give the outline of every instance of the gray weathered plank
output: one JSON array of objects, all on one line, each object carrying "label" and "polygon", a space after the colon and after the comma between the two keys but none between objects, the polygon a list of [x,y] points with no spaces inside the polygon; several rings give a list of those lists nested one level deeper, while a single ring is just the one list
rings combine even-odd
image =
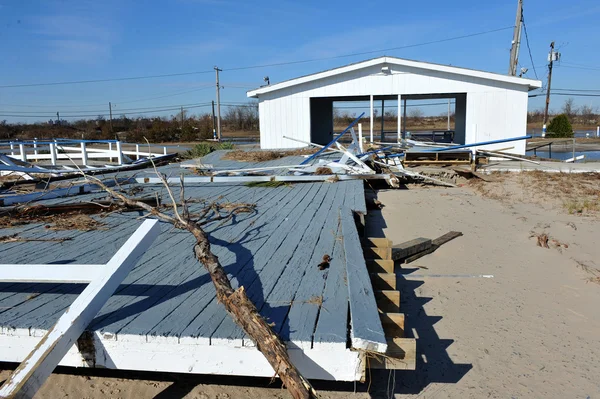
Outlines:
[{"label": "gray weathered plank", "polygon": [[381,353],[385,353],[387,346],[386,340],[379,316],[369,275],[362,252],[360,240],[356,228],[352,212],[349,208],[345,207],[340,210],[340,215],[346,264],[346,269],[348,284],[351,326],[350,330],[352,347],[358,349],[366,350]]}]

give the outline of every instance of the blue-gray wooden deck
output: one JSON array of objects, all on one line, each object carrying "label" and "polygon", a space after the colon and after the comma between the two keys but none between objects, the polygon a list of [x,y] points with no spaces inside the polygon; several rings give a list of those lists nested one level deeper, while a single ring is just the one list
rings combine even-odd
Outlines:
[{"label": "blue-gray wooden deck", "polygon": [[[346,343],[348,298],[344,251],[340,237],[339,210],[343,206],[366,213],[362,180],[332,183],[306,183],[274,188],[253,188],[237,184],[186,185],[186,198],[256,203],[256,211],[251,214],[238,214],[234,221],[206,226],[213,248],[235,286],[243,285],[263,316],[267,317],[284,340],[309,348],[315,343]],[[169,337],[179,340],[193,340],[214,345],[252,345],[216,300],[213,286],[207,273],[193,257],[193,236],[163,223],[161,235],[90,324],[89,329],[118,336]],[[1,235],[18,233],[25,238],[73,238],[63,243],[47,242],[0,243],[0,264],[37,264],[65,263],[90,264],[106,263],[140,224],[140,213],[129,212],[97,218],[105,224],[105,229],[86,232],[76,231],[52,231],[39,224],[31,224],[2,230]],[[0,283],[0,331],[6,333],[13,329],[46,330],[53,324],[85,287],[79,284],[18,284]],[[73,197],[45,200],[45,204],[88,201],[105,197],[101,192]],[[146,196],[160,191],[165,202],[168,198],[160,185],[142,185],[144,189],[138,196]],[[332,256],[331,267],[321,272],[317,266],[325,254]],[[162,172],[176,175],[182,172],[178,164],[161,167]],[[288,157],[273,161],[281,165],[292,164]],[[198,211],[203,204],[195,203],[190,205],[190,212]],[[203,159],[216,164],[222,161]],[[249,167],[236,164],[227,167]],[[173,187],[177,197],[179,188]]]}]

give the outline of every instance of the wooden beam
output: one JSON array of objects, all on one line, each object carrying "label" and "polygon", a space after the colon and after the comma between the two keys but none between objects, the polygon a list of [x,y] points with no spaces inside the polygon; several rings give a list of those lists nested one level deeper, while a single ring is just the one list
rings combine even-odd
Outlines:
[{"label": "wooden beam", "polygon": [[359,237],[356,228],[352,211],[347,207],[343,207],[340,211],[340,219],[346,263],[346,271],[350,310],[350,335],[352,348],[382,353],[388,349],[385,336],[378,313],[378,307],[365,262],[361,249]]},{"label": "wooden beam", "polygon": [[420,237],[400,244],[392,246],[392,260],[398,260],[403,259],[420,252],[426,250],[432,246],[432,240],[430,239]]},{"label": "wooden beam", "polygon": [[394,260],[388,260],[376,259],[374,260],[366,260],[366,265],[369,272],[374,273],[394,273]]},{"label": "wooden beam", "polygon": [[409,257],[405,259],[404,263],[410,263],[428,254],[432,253],[438,249],[442,245],[454,239],[463,235],[461,232],[452,231],[432,240],[430,247]]},{"label": "wooden beam", "polygon": [[106,268],[106,265],[76,265],[72,264],[64,265],[57,264],[41,265],[22,265],[2,264],[0,267],[0,282],[45,282],[68,283],[88,283],[101,275]]},{"label": "wooden beam", "polygon": [[363,238],[361,239],[361,243],[363,247],[376,247],[383,248],[392,247],[392,241],[386,238],[374,238],[370,237],[368,238]]},{"label": "wooden beam", "polygon": [[416,370],[416,339],[412,338],[393,338],[388,340],[388,351],[386,352],[385,357],[381,357],[372,359],[369,364],[372,369],[405,370]]},{"label": "wooden beam", "polygon": [[404,331],[405,315],[402,313],[380,313],[380,318],[387,338],[402,338],[404,335]]},{"label": "wooden beam", "polygon": [[375,296],[378,308],[382,312],[400,312],[400,292],[395,290],[379,290],[375,292]]},{"label": "wooden beam", "polygon": [[364,258],[367,259],[373,259],[392,260],[392,248],[382,248],[372,247],[363,248]]},{"label": "wooden beam", "polygon": [[391,273],[371,273],[370,276],[373,288],[376,290],[396,290],[396,275]]},{"label": "wooden beam", "polygon": [[94,279],[76,299],[68,309],[50,329],[42,339],[5,382],[0,389],[0,398],[32,398],[81,334],[124,279],[132,268],[144,254],[148,248],[161,232],[157,220],[146,220],[132,235],[107,264],[105,272],[100,278]]},{"label": "wooden beam", "polygon": [[[393,174],[332,174],[330,175],[301,175],[297,176],[287,175],[261,176],[184,176],[184,184],[203,183],[231,183],[254,182],[267,182],[271,181],[292,182],[316,182],[329,181],[333,182],[337,181],[354,180],[384,180],[397,179]],[[144,177],[142,178],[136,178],[136,182],[148,184],[162,184],[161,178],[153,177]],[[180,185],[180,177],[177,178],[166,178],[168,185]]]}]

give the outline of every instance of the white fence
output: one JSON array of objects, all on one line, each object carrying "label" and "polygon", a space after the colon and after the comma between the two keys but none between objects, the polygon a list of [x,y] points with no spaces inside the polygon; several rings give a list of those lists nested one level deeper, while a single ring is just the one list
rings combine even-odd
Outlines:
[{"label": "white fence", "polygon": [[[81,160],[82,164],[87,166],[90,159],[105,159],[112,163],[116,160],[118,166],[130,162],[134,159],[138,160],[141,158],[167,155],[167,146],[140,144],[123,144],[122,142],[114,140],[81,140],[63,141],[59,140],[49,141],[42,141],[34,140],[32,141],[23,141],[4,143],[0,144],[0,147],[10,147],[10,156],[25,162],[31,161],[50,160],[52,165],[56,165],[58,160]],[[128,147],[135,146],[135,150],[123,150],[124,145]],[[163,152],[153,152],[158,147]]]}]

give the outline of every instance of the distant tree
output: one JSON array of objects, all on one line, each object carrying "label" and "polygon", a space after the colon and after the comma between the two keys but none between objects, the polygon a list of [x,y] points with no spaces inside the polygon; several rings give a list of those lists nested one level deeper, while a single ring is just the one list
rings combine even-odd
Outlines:
[{"label": "distant tree", "polygon": [[575,106],[574,107],[574,102],[573,98],[568,98],[565,102],[562,107],[563,114],[567,115],[567,116],[571,121],[577,114],[577,110]]},{"label": "distant tree", "polygon": [[413,121],[420,120],[424,115],[423,111],[419,108],[413,108],[415,109],[411,109],[408,114],[408,118],[412,120]]},{"label": "distant tree", "polygon": [[553,118],[549,125],[547,129],[547,137],[563,137],[567,138],[569,137],[573,137],[573,131],[572,126],[567,115],[565,114],[560,114]]},{"label": "distant tree", "polygon": [[582,120],[583,124],[594,123],[596,118],[594,107],[590,106],[583,105],[580,109],[580,113]]}]

